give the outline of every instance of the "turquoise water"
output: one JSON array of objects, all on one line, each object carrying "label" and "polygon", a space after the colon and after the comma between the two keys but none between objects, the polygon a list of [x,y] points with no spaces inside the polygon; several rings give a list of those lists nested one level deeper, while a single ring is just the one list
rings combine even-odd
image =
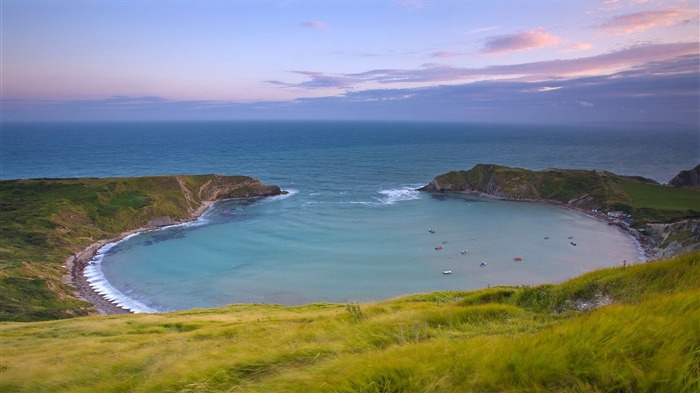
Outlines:
[{"label": "turquoise water", "polygon": [[380,189],[376,200],[344,201],[314,197],[299,191],[286,198],[242,206],[233,201],[221,203],[198,223],[135,236],[107,251],[99,272],[97,264],[88,275],[97,279],[104,275],[121,294],[109,289],[112,297],[133,309],[148,311],[220,306],[232,303],[272,303],[292,305],[313,302],[340,302],[380,300],[411,293],[443,290],[474,289],[488,286],[533,284],[561,281],[600,267],[621,265],[623,260],[634,262],[640,257],[633,241],[617,229],[578,213],[546,205],[498,201],[461,197],[436,198],[431,195]]},{"label": "turquoise water", "polygon": [[645,176],[663,182],[698,163],[698,130],[677,126],[665,128],[523,126],[417,123],[164,123],[42,124],[5,126],[2,135],[2,178],[127,176],[192,173],[246,174],[291,191],[288,196],[252,201],[222,201],[195,223],[137,235],[110,248],[86,273],[95,286],[128,307],[142,312],[207,307],[243,302],[293,304],[324,301],[337,302],[380,300],[415,292],[557,282],[600,267],[640,260],[635,244],[620,230],[578,213],[547,205],[498,201],[462,196],[436,196],[412,191],[445,171],[471,168],[475,163],[496,163],[538,170],[549,167],[603,169],[618,173]]}]

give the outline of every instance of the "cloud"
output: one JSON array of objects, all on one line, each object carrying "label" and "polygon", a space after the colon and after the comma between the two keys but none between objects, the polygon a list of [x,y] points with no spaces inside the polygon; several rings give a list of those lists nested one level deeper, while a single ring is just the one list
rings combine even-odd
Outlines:
[{"label": "cloud", "polygon": [[697,69],[697,58],[700,53],[700,48],[697,42],[690,43],[664,44],[652,44],[627,48],[617,51],[594,56],[571,59],[555,60],[507,65],[499,65],[480,68],[464,68],[433,64],[426,64],[416,69],[377,69],[359,73],[330,75],[321,72],[299,71],[294,73],[309,77],[308,81],[300,83],[273,82],[287,87],[308,88],[326,88],[361,89],[368,84],[399,85],[412,85],[416,86],[439,83],[462,83],[488,79],[508,79],[517,78],[524,81],[537,81],[563,79],[587,75],[603,75],[634,69],[650,62],[662,62],[672,59],[686,56],[692,60],[687,62],[684,69],[664,70],[660,69],[656,72],[669,73],[691,72]]},{"label": "cloud", "polygon": [[348,89],[352,87],[357,81],[346,76],[338,75],[329,75],[321,72],[309,71],[293,71],[293,73],[302,75],[311,78],[303,83],[290,83],[274,80],[266,81],[270,83],[285,87],[308,89],[321,89],[325,88]]},{"label": "cloud", "polygon": [[652,11],[646,11],[616,16],[596,27],[610,34],[627,34],[644,31],[653,28],[663,26],[673,26],[685,23],[698,18],[698,11],[694,9],[678,8],[673,9]]},{"label": "cloud", "polygon": [[301,26],[307,28],[315,30],[323,31],[327,29],[327,24],[323,21],[316,20],[314,21],[307,21],[301,22]]},{"label": "cloud", "polygon": [[[698,127],[700,119],[700,71],[697,66],[698,56],[695,54],[651,61],[629,69],[605,75],[586,76],[538,81],[508,80],[490,80],[459,84],[409,88],[379,88],[345,92],[341,95],[297,99],[291,102],[273,101],[250,103],[240,103],[224,101],[174,101],[156,97],[113,97],[102,100],[48,101],[2,100],[5,121],[82,120],[245,120],[257,119],[278,120],[419,120],[505,122],[568,123],[583,121],[677,121]],[[123,103],[133,102],[134,107],[124,108]],[[324,74],[313,73],[316,78]]]},{"label": "cloud", "polygon": [[485,32],[494,30],[500,28],[501,26],[496,25],[494,26],[490,26],[481,28],[473,29],[467,32],[467,33],[471,34],[475,34]]},{"label": "cloud", "polygon": [[516,52],[533,50],[556,45],[559,43],[560,39],[549,33],[543,28],[539,28],[533,30],[512,34],[494,36],[487,38],[484,46],[480,53],[489,54],[506,54]]},{"label": "cloud", "polygon": [[429,55],[432,58],[448,58],[458,56],[460,56],[460,54],[454,52],[444,51],[437,51],[439,52],[434,52]]},{"label": "cloud", "polygon": [[585,51],[590,49],[594,46],[593,45],[588,43],[580,43],[576,44],[573,44],[569,45],[561,51],[567,53],[572,52]]}]

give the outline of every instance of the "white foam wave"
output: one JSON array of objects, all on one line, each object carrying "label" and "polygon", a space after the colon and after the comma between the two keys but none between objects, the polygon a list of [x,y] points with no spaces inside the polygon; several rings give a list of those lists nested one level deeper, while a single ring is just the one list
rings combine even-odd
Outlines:
[{"label": "white foam wave", "polygon": [[267,197],[262,200],[261,203],[271,202],[276,201],[282,200],[290,197],[300,192],[296,189],[288,189],[286,190],[286,194],[282,194],[274,196]]},{"label": "white foam wave", "polygon": [[95,256],[91,260],[84,270],[83,273],[91,288],[97,293],[109,301],[114,303],[119,307],[129,310],[135,313],[156,313],[161,311],[147,306],[136,300],[131,298],[120,291],[113,287],[105,277],[102,271],[102,261],[105,253],[118,244],[131,238],[139,234],[138,232],[125,237],[118,242],[109,243],[99,249]]},{"label": "white foam wave", "polygon": [[415,200],[420,199],[420,192],[412,187],[405,187],[398,189],[394,189],[382,190],[378,193],[384,195],[384,198],[379,199],[382,204],[390,205],[398,202],[411,200]]},{"label": "white foam wave", "polygon": [[372,196],[373,201],[313,201],[303,202],[306,204],[348,204],[357,205],[374,206],[391,205],[402,201],[415,200],[420,199],[420,193],[414,186],[407,186],[397,189],[389,189],[377,191],[381,196]]}]

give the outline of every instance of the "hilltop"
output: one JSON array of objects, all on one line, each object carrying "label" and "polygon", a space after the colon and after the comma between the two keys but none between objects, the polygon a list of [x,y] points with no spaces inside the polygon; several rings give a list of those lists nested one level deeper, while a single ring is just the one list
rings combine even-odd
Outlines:
[{"label": "hilltop", "polygon": [[248,198],[282,194],[280,187],[264,185],[258,180],[244,176],[195,175],[191,176],[166,176],[122,178],[0,180],[0,218],[2,225],[0,236],[0,320],[32,321],[79,316],[94,312],[92,305],[78,298],[74,289],[81,284],[64,278],[71,266],[77,269],[89,260],[100,244],[122,237],[127,232],[177,223],[195,218],[214,201],[231,198]]}]

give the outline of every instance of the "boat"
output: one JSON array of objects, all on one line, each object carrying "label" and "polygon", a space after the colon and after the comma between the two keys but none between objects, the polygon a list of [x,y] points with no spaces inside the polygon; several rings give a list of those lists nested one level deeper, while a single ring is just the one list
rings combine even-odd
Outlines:
[{"label": "boat", "polygon": [[486,266],[486,262],[481,262],[480,265],[481,267],[485,267]]},{"label": "boat", "polygon": [[514,261],[519,261],[517,262],[524,260],[520,257],[516,257],[515,256]]},{"label": "boat", "polygon": [[465,254],[469,253],[469,250],[466,250],[466,249],[462,251],[461,252],[462,255],[467,255]]},{"label": "boat", "polygon": [[434,248],[437,250],[442,250],[443,248],[443,246],[438,246]]},{"label": "boat", "polygon": [[569,243],[573,246],[576,246],[577,244],[576,243],[572,241],[572,242]]},{"label": "boat", "polygon": [[444,273],[442,274],[447,275],[452,274],[452,271],[450,270],[446,270],[442,272]]},{"label": "boat", "polygon": [[434,234],[435,232],[433,229],[429,228],[428,231],[429,232]]}]

